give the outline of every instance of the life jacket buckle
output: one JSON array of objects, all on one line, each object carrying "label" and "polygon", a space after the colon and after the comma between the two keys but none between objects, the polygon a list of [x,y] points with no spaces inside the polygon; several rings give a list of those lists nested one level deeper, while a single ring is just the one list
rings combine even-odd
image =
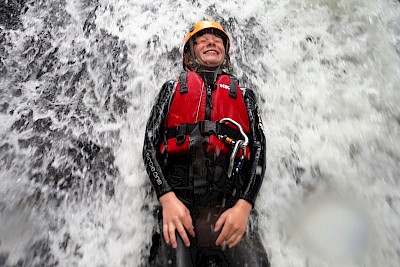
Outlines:
[{"label": "life jacket buckle", "polygon": [[185,124],[178,126],[176,130],[177,134],[175,138],[176,138],[176,144],[179,145],[183,144],[185,142],[186,138],[186,124]]},{"label": "life jacket buckle", "polygon": [[183,144],[184,143],[186,139],[186,135],[184,134],[180,134],[176,136],[176,144],[179,145]]},{"label": "life jacket buckle", "polygon": [[203,134],[212,134],[212,133],[216,135],[220,132],[220,126],[218,122],[217,122],[206,120],[199,122],[200,132]]}]

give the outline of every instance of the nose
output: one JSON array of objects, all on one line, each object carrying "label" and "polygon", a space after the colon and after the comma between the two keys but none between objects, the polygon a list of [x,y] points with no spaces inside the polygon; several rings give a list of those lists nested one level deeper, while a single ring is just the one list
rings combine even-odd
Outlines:
[{"label": "nose", "polygon": [[215,42],[214,39],[210,38],[209,40],[208,38],[208,44],[206,45],[211,46],[215,46]]}]

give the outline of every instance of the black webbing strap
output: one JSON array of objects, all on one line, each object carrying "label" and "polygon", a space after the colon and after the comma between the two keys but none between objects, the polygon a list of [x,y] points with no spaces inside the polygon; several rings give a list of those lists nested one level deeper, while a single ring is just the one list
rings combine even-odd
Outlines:
[{"label": "black webbing strap", "polygon": [[183,94],[188,93],[187,78],[188,73],[186,71],[182,71],[180,75],[180,93]]},{"label": "black webbing strap", "polygon": [[166,133],[166,139],[176,138],[178,136],[182,136],[189,135],[198,124],[201,134],[210,134],[212,133],[218,135],[225,135],[231,138],[236,140],[243,139],[242,134],[238,131],[224,124],[217,122],[205,120],[199,122],[195,124],[184,124],[172,129],[168,129]]},{"label": "black webbing strap", "polygon": [[238,81],[236,77],[232,76],[230,76],[230,89],[229,96],[233,98],[236,98],[237,96],[237,83]]}]

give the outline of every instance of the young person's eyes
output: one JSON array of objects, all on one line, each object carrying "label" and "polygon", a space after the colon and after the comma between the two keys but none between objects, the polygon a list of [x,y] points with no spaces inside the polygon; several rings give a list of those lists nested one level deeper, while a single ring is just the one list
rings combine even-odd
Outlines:
[{"label": "young person's eyes", "polygon": [[202,43],[203,43],[203,44],[208,42],[210,38],[211,40],[212,38],[213,42],[218,43],[223,43],[222,37],[221,39],[219,36],[214,36],[216,37],[206,38],[201,38],[201,37],[197,39],[195,43],[197,44]]}]

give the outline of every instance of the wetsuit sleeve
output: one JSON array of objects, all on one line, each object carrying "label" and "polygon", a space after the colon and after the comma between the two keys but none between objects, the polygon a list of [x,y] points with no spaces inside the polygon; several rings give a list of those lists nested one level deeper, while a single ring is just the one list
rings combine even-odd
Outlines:
[{"label": "wetsuit sleeve", "polygon": [[172,190],[165,177],[163,172],[164,166],[164,159],[159,150],[160,145],[164,138],[164,121],[170,105],[174,90],[175,84],[172,80],[163,85],[158,95],[155,103],[151,111],[146,127],[142,154],[147,173],[148,173],[149,177],[156,192],[157,198],[159,198],[166,193]]},{"label": "wetsuit sleeve", "polygon": [[245,102],[248,113],[251,128],[250,139],[250,147],[252,154],[246,179],[245,180],[244,189],[239,197],[249,202],[254,208],[255,201],[261,186],[265,172],[266,164],[266,159],[265,152],[266,144],[262,121],[259,113],[259,109],[256,100],[256,96],[252,90],[246,89],[244,97]]}]

